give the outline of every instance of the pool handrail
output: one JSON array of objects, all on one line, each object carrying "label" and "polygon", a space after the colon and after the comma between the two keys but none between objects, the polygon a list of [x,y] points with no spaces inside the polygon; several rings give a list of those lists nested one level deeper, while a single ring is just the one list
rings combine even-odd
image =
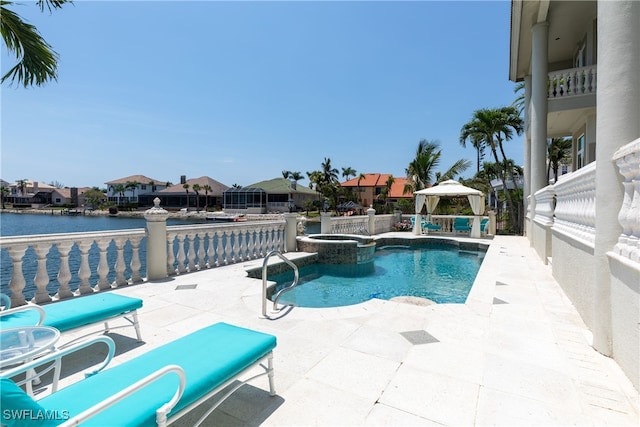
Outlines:
[{"label": "pool handrail", "polygon": [[277,307],[277,303],[280,297],[284,292],[292,290],[298,284],[299,278],[299,273],[298,268],[295,263],[286,258],[279,250],[273,250],[266,255],[263,261],[262,274],[262,317],[267,318],[266,308],[267,302],[267,274],[268,260],[272,255],[276,255],[292,268],[294,272],[294,279],[291,285],[282,289],[276,293],[273,299],[273,311],[278,311]]}]

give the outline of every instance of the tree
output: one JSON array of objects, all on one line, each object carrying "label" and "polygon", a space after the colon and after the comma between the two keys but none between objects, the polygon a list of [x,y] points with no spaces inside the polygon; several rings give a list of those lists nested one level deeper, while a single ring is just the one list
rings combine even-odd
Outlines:
[{"label": "tree", "polygon": [[187,199],[187,211],[189,207],[189,191],[190,185],[188,183],[184,183],[183,186],[184,190],[185,188]]},{"label": "tree", "polygon": [[289,178],[294,180],[296,183],[300,180],[304,179],[304,175],[300,172],[290,172],[289,174]]},{"label": "tree", "polygon": [[193,183],[192,189],[195,194],[196,198],[196,211],[199,211],[199,191],[201,190],[201,186],[199,184],[195,183],[194,185]]},{"label": "tree", "polygon": [[205,210],[207,209],[208,205],[208,195],[212,190],[211,186],[207,184],[202,187],[205,192]]},{"label": "tree", "polygon": [[6,186],[2,185],[4,186],[0,186],[0,202],[2,209],[5,209],[5,200],[6,196],[10,193],[10,189]]},{"label": "tree", "polygon": [[470,162],[465,159],[458,160],[446,171],[436,176],[436,169],[440,162],[442,152],[437,141],[428,141],[424,139],[418,142],[415,158],[409,164],[405,171],[407,175],[407,182],[403,191],[406,194],[415,192],[447,179],[451,179],[465,171],[470,166]]},{"label": "tree", "polygon": [[548,162],[547,177],[547,181],[549,181],[551,171],[553,171],[555,179],[557,182],[559,169],[561,164],[564,164],[571,160],[572,156],[572,140],[569,138],[553,138],[548,140],[547,147]]},{"label": "tree", "polygon": [[118,203],[119,204],[121,204],[121,198],[124,198],[124,194],[126,190],[126,189],[125,185],[121,184],[117,184],[113,189],[114,193],[115,193],[119,194]]},{"label": "tree", "polygon": [[128,200],[131,201],[135,196],[135,192],[138,187],[140,184],[140,183],[134,180],[135,181],[127,181],[124,186],[126,190],[131,191],[131,198]]},{"label": "tree", "polygon": [[524,110],[525,106],[525,93],[523,92],[525,88],[525,82],[517,82],[514,88],[514,93],[518,95],[514,100],[511,105],[511,106],[515,108],[519,115],[521,116]]},{"label": "tree", "polygon": [[95,208],[100,206],[105,197],[105,193],[95,186],[94,188],[88,190],[84,193],[84,197],[88,205]]},{"label": "tree", "polygon": [[[498,174],[503,186],[503,189],[509,210],[510,225],[517,234],[520,234],[521,226],[515,204],[506,182],[508,171],[508,164],[502,142],[512,139],[514,130],[518,135],[522,133],[524,125],[515,107],[502,107],[494,109],[480,109],[475,111],[472,120],[464,125],[461,130],[460,137],[460,142],[469,139],[481,138],[483,142],[491,149],[495,162],[501,166],[498,170]],[[509,176],[512,180],[514,185],[514,189],[518,189],[514,177],[511,172]],[[499,150],[502,158],[498,153]]]},{"label": "tree", "polygon": [[27,184],[28,180],[24,179],[21,179],[16,181],[16,186],[20,191],[20,195],[24,197],[26,194]]},{"label": "tree", "polygon": [[350,167],[343,167],[342,170],[342,176],[347,180],[349,180],[349,177],[352,176],[356,177],[356,170]]},{"label": "tree", "polygon": [[395,182],[395,178],[391,175],[390,175],[385,183],[385,187],[383,191],[385,194],[384,198],[385,202],[386,210],[388,212],[390,212],[389,201],[391,194],[391,188]]},{"label": "tree", "polygon": [[[35,26],[27,23],[17,14],[12,11],[7,7],[14,5],[13,1],[1,0],[0,5],[0,32],[8,52],[13,53],[18,61],[0,80],[3,84],[7,79],[12,83],[22,84],[25,88],[34,85],[39,86],[50,80],[57,80],[58,55],[39,33]],[[35,2],[42,12],[47,8],[49,12],[55,9],[59,9],[66,3],[72,3],[72,0],[39,0]]]},{"label": "tree", "polygon": [[284,170],[281,172],[284,179],[288,179],[291,173],[291,172],[287,170]]}]

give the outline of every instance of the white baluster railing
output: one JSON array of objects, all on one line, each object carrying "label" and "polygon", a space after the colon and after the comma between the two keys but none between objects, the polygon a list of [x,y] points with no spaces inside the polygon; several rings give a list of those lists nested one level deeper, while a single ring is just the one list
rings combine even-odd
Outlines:
[{"label": "white baluster railing", "polygon": [[613,159],[616,163],[623,178],[624,194],[623,202],[618,216],[618,220],[623,230],[614,249],[614,252],[637,263],[640,263],[640,139],[638,139],[622,147],[614,154]]},{"label": "white baluster railing", "polygon": [[555,218],[553,229],[581,242],[593,247],[595,243],[595,235],[596,201],[595,197],[596,181],[595,173],[596,169],[596,161],[575,172],[561,176],[553,186],[556,196]]},{"label": "white baluster railing", "polygon": [[534,221],[545,226],[549,226],[553,224],[554,220],[554,201],[555,191],[553,185],[550,185],[539,190],[534,194],[535,200]]},{"label": "white baluster railing", "polygon": [[548,73],[548,99],[564,98],[583,95],[595,94],[597,87],[597,65],[554,71]]},{"label": "white baluster railing", "polygon": [[[141,281],[139,246],[146,233],[141,229],[99,232],[0,237],[0,248],[5,249],[11,260],[12,269],[7,285],[11,292],[12,305],[22,305],[26,303],[25,288],[29,287],[29,294],[33,295],[32,302],[39,303],[51,301],[50,288],[56,289],[55,297],[62,299],[72,297],[76,294],[85,294],[130,283]],[[23,262],[30,247],[35,255],[35,269],[31,260],[27,266]],[[130,259],[131,276],[129,281],[124,278],[125,266],[125,258]],[[107,253],[110,249],[116,252],[116,263],[109,265]],[[131,243],[131,249],[126,252],[124,241]],[[74,294],[70,284],[78,285]],[[48,263],[49,259],[57,258],[57,262]],[[57,256],[51,250],[55,246],[57,250]],[[113,283],[109,281],[109,277],[114,277]],[[117,242],[111,247],[111,241]]]},{"label": "white baluster railing", "polygon": [[331,234],[357,234],[362,232],[362,230],[368,230],[368,216],[364,215],[365,216],[359,215],[361,216],[339,217],[331,217]]}]

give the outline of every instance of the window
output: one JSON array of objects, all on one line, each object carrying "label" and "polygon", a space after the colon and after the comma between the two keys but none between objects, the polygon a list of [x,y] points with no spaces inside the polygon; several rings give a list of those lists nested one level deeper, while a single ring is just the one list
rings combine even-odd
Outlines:
[{"label": "window", "polygon": [[581,134],[578,138],[576,157],[576,169],[580,169],[584,166],[585,156],[585,138],[584,134]]},{"label": "window", "polygon": [[141,184],[141,190],[146,190],[147,188],[148,187],[144,184]]}]

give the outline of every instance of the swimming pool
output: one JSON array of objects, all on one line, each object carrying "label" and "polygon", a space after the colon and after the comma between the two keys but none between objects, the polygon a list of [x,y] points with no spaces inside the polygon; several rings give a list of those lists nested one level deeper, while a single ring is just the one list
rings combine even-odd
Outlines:
[{"label": "swimming pool", "polygon": [[[464,250],[448,245],[432,245],[428,246],[403,247],[391,246],[381,247],[376,250],[373,262],[362,264],[313,264],[301,267],[299,271],[300,280],[297,287],[281,295],[279,303],[295,305],[301,307],[333,307],[357,304],[375,298],[389,300],[395,297],[406,296],[426,298],[437,303],[464,303],[467,297],[484,258],[484,252]],[[274,293],[291,284],[294,273],[290,271],[285,273],[270,275],[268,279],[277,283]]]}]

